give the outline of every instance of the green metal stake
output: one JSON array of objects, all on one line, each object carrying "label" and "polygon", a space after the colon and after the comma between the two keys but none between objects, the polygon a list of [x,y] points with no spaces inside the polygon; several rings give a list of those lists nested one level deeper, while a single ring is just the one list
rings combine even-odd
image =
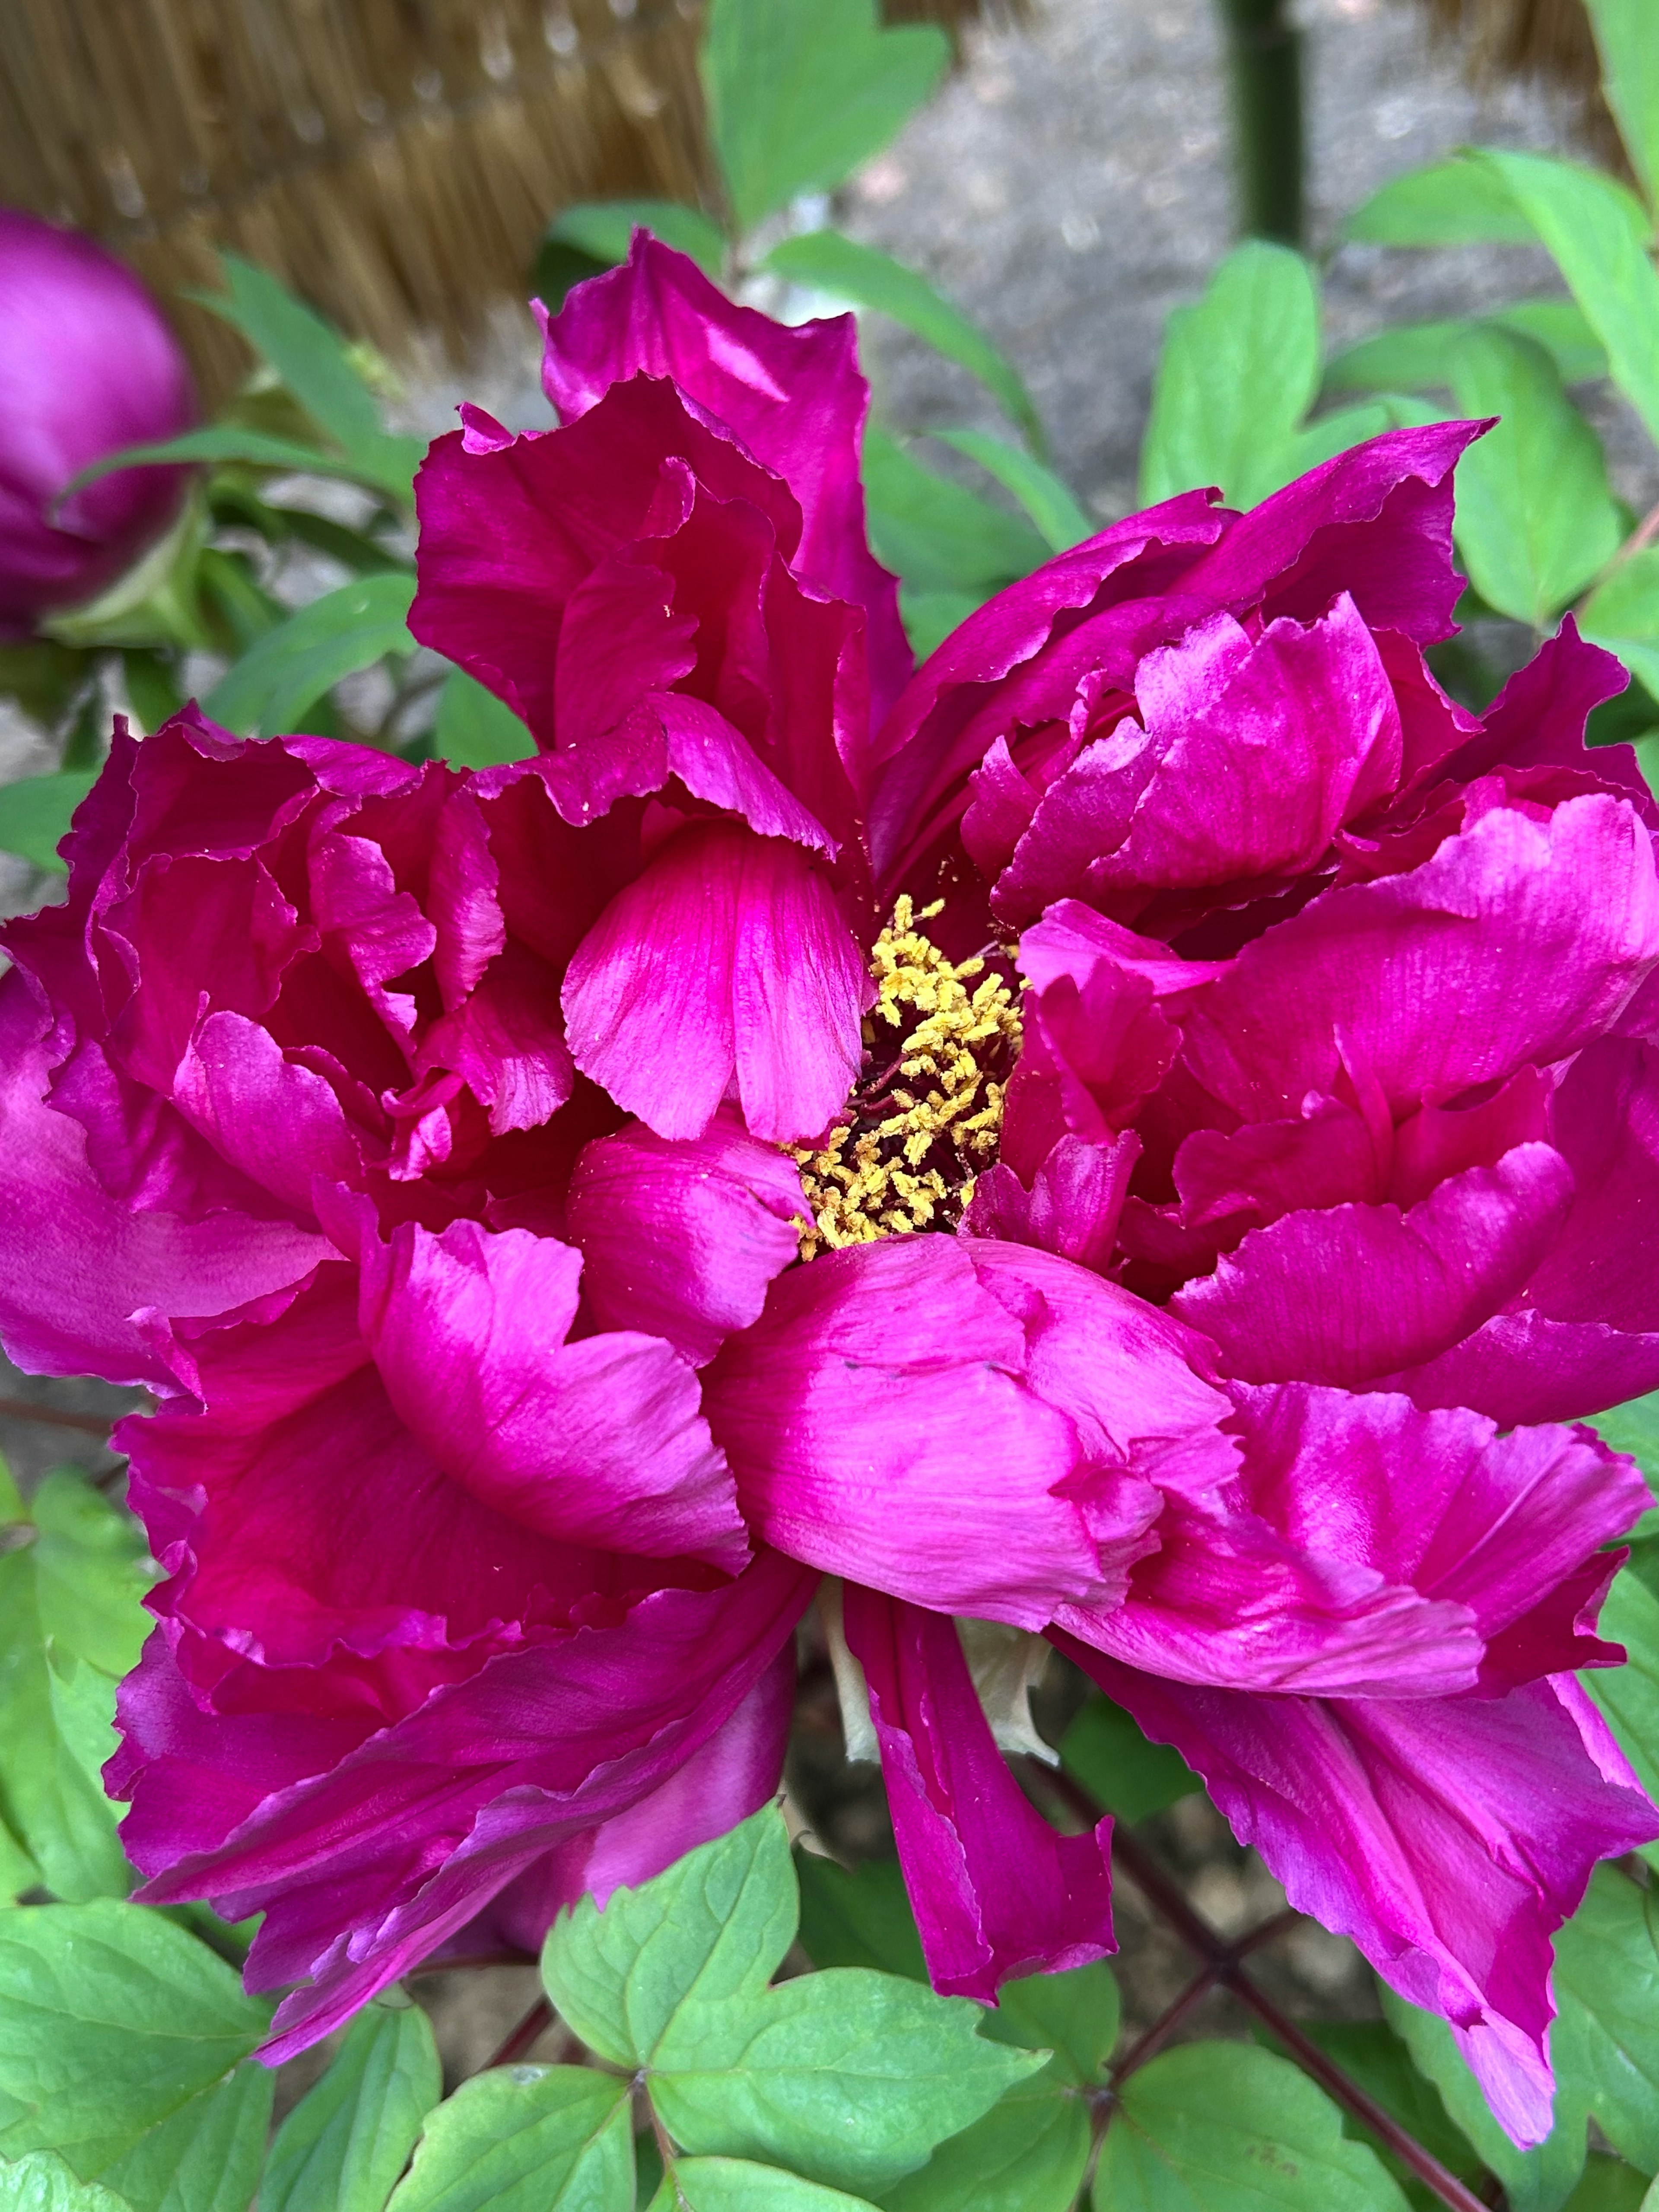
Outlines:
[{"label": "green metal stake", "polygon": [[1300,35],[1290,19],[1288,0],[1217,0],[1227,33],[1240,229],[1245,234],[1299,246],[1303,243],[1304,140],[1302,96]]}]

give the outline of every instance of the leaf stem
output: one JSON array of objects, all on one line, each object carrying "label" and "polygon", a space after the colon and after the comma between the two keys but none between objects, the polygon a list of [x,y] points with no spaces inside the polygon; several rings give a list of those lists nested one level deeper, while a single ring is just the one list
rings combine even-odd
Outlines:
[{"label": "leaf stem", "polygon": [[31,1420],[43,1424],[71,1429],[96,1436],[107,1444],[112,1424],[100,1417],[64,1411],[9,1396],[0,1396],[0,1416]]},{"label": "leaf stem", "polygon": [[540,1996],[532,2006],[508,2034],[487,2063],[485,2070],[513,2063],[525,2057],[551,2022],[553,2016],[552,2005],[545,1996]]}]

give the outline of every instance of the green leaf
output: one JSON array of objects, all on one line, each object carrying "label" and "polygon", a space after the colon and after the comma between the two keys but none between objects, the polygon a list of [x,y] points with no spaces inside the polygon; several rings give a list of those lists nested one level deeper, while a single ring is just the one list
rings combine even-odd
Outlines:
[{"label": "green leaf", "polygon": [[[1588,1670],[1579,1678],[1607,1720],[1620,1747],[1650,1796],[1659,1789],[1659,1600],[1650,1583],[1659,1562],[1659,1547],[1650,1540],[1638,1547],[1614,1579],[1600,1615],[1599,1634],[1624,1645],[1628,1661],[1623,1667]],[[1651,1864],[1659,1863],[1659,1842],[1643,1846],[1641,1854]],[[1604,1430],[1608,1416],[1601,1416],[1595,1425]]]},{"label": "green leaf", "polygon": [[275,2090],[274,2073],[255,2062],[247,2062],[150,2130],[131,2151],[102,2171],[101,2179],[137,2212],[246,2212],[258,2183]]},{"label": "green leaf", "polygon": [[1042,2067],[1045,2054],[1000,2047],[977,2034],[981,2009],[966,1999],[942,1998],[915,1983],[860,1969],[842,1967],[803,1976],[763,1994],[684,2002],[675,2013],[653,2053],[652,2101],[672,2135],[690,2152],[752,2158],[788,2166],[829,2186],[865,2192],[884,2187],[924,2163],[938,2143],[977,2120],[1009,2087]]},{"label": "green leaf", "polygon": [[949,59],[949,41],[935,25],[880,28],[875,0],[812,0],[812,5],[777,5],[775,0],[712,0],[701,58],[714,144],[738,223],[746,230],[805,191],[830,191],[888,143],[939,82]]},{"label": "green leaf", "polygon": [[105,1796],[98,1771],[116,1746],[112,1728],[117,1680],[134,1665],[149,1625],[140,1603],[153,1578],[138,1524],[77,1476],[58,1470],[44,1479],[27,1518],[14,1494],[7,1510],[18,1541],[0,1555],[0,1808],[6,1827],[38,1866],[40,1878],[56,1896],[73,1902],[127,1893],[134,1881],[114,1833],[118,1811]]},{"label": "green leaf", "polygon": [[1329,394],[1353,391],[1418,391],[1445,386],[1449,380],[1446,356],[1449,345],[1472,330],[1492,326],[1530,337],[1550,355],[1565,384],[1598,380],[1607,374],[1606,354],[1579,308],[1570,301],[1546,300],[1519,303],[1480,320],[1457,319],[1398,325],[1344,350],[1327,363],[1323,387]]},{"label": "green leaf", "polygon": [[1650,201],[1659,195],[1659,47],[1650,0],[1585,0],[1601,58],[1602,91],[1618,122],[1626,149]]},{"label": "green leaf", "polygon": [[57,848],[69,832],[73,814],[97,779],[94,774],[60,772],[27,777],[0,787],[0,848],[24,858],[40,869],[63,874],[68,870]]},{"label": "green leaf", "polygon": [[1087,2165],[1091,2140],[1089,2111],[1083,2100],[1031,2084],[1015,2087],[975,2124],[939,2145],[926,2166],[880,2194],[886,2212],[1070,2212]]},{"label": "green leaf", "polygon": [[1551,2036],[1551,2053],[1559,2081],[1558,2115],[1563,2100],[1582,2100],[1613,2147],[1645,2173],[1659,2169],[1659,1957],[1644,1908],[1646,1892],[1618,1869],[1605,1864],[1595,1870],[1583,1906],[1556,1937],[1554,1989],[1559,2012]]},{"label": "green leaf", "polygon": [[[1306,2024],[1305,2033],[1418,2141],[1470,2188],[1479,2188],[1487,2171],[1467,2139],[1450,2120],[1438,2092],[1415,2067],[1405,2045],[1384,2021]],[[1407,2167],[1395,2164],[1369,2130],[1351,2116],[1344,2116],[1345,2130],[1376,2148],[1395,2178],[1409,2185]]]},{"label": "green leaf", "polygon": [[193,1937],[144,1907],[103,1900],[89,1904],[24,1908],[0,1916],[0,2158],[40,2149],[58,2149],[82,2179],[94,2179],[139,2153],[145,2138],[205,2098],[266,2033],[267,2008],[245,1995],[234,1972]]},{"label": "green leaf", "polygon": [[1472,328],[1449,345],[1446,362],[1456,407],[1466,416],[1498,416],[1499,422],[1465,453],[1456,479],[1456,540],[1471,580],[1488,606],[1540,629],[1607,563],[1624,538],[1623,520],[1609,489],[1601,441],[1565,392],[1559,373],[1542,347],[1510,331]]},{"label": "green leaf", "polygon": [[974,323],[934,290],[925,278],[876,248],[856,242],[833,229],[819,229],[785,240],[765,257],[759,267],[792,281],[811,286],[855,306],[884,313],[967,369],[994,394],[1009,417],[1023,429],[1036,451],[1043,450],[1042,428],[1030,395],[1014,366]]},{"label": "green leaf", "polygon": [[15,2162],[0,2163],[0,2212],[131,2212],[124,2201],[97,2184],[82,2184],[61,2159],[52,2154],[33,2154]]},{"label": "green leaf", "polygon": [[1103,1964],[1093,1964],[1065,1972],[1024,1978],[1002,1985],[997,2007],[981,2018],[981,2033],[1005,2044],[1053,2053],[1045,2077],[1071,2087],[1097,2087],[1102,2066],[1117,2040],[1121,2014],[1115,1978]]},{"label": "green leaf", "polygon": [[354,364],[347,344],[322,318],[289,292],[273,276],[228,251],[220,257],[228,289],[224,294],[195,294],[191,296],[239,329],[270,364],[326,437],[334,441],[362,480],[389,493],[405,505],[411,501],[413,473],[426,448],[420,439],[388,434],[381,426],[377,401]]},{"label": "green leaf", "polygon": [[1290,438],[1317,392],[1320,373],[1318,298],[1312,270],[1301,255],[1258,240],[1240,246],[1221,264],[1200,301],[1172,313],[1154,383],[1151,417],[1140,456],[1141,499],[1150,504],[1191,489],[1218,483],[1231,503],[1247,507],[1255,502],[1279,447]]},{"label": "green leaf", "polygon": [[1659,546],[1648,546],[1620,561],[1584,604],[1579,624],[1585,636],[1617,655],[1650,693],[1659,694]]},{"label": "green leaf", "polygon": [[1095,2212],[1405,2212],[1406,2200],[1372,2151],[1344,2137],[1339,2110],[1297,2067],[1249,2045],[1212,2041],[1166,2052],[1133,2075],[1121,2089],[1119,2109],[1105,2137],[1093,2187]]},{"label": "green leaf", "polygon": [[1651,227],[1648,214],[1627,188],[1605,174],[1547,157],[1499,149],[1484,149],[1473,159],[1503,185],[1549,249],[1583,313],[1607,351],[1610,374],[1643,418],[1650,434],[1659,440],[1659,276],[1648,252]]},{"label": "green leaf", "polygon": [[1099,526],[1082,508],[1066,486],[1053,472],[1027,453],[982,432],[963,429],[938,431],[930,434],[979,463],[1021,503],[1052,553],[1060,553],[1098,534]]},{"label": "green leaf", "polygon": [[1538,244],[1537,234],[1501,179],[1470,157],[1455,157],[1395,178],[1360,206],[1340,227],[1344,239],[1396,246],[1431,246],[1477,243]]},{"label": "green leaf", "polygon": [[28,716],[50,726],[58,723],[88,679],[96,664],[82,651],[45,639],[34,639],[24,643],[0,645],[0,697],[13,697]]},{"label": "green leaf", "polygon": [[1593,2151],[1588,2160],[1585,2172],[1565,2209],[1565,2212],[1641,2212],[1649,2191],[1649,2177],[1616,2159]]},{"label": "green leaf", "polygon": [[[1656,1498],[1659,1498],[1659,1392],[1656,1392],[1591,1417],[1587,1423],[1610,1448],[1633,1457]],[[1659,1505],[1645,1513],[1629,1534],[1632,1540],[1641,1540],[1659,1534]]]},{"label": "green leaf", "polygon": [[[1457,2049],[1449,2028],[1441,2018],[1417,2009],[1379,1983],[1378,1992],[1387,2020],[1407,2046],[1416,2067],[1438,2088],[1449,2116],[1482,2160],[1504,2185],[1511,2212],[1560,2212],[1583,2172],[1587,2149],[1584,2106],[1558,2068],[1554,2130],[1545,2143],[1529,2151],[1518,2150],[1492,2117],[1483,2094]],[[1560,2033],[1559,2019],[1552,2031],[1552,2044]]]},{"label": "green leaf", "polygon": [[439,697],[434,736],[435,754],[459,767],[478,769],[535,757],[535,740],[513,710],[460,668],[455,668],[446,679]]},{"label": "green leaf", "polygon": [[680,2203],[692,2212],[872,2212],[866,2200],[819,2186],[786,2172],[736,2159],[709,2157],[677,2160],[674,2175]]},{"label": "green leaf", "polygon": [[388,652],[412,650],[406,619],[414,594],[416,579],[404,572],[363,577],[308,604],[257,642],[222,678],[203,703],[207,715],[242,735],[270,735],[293,731],[314,703],[343,676],[372,665]]},{"label": "green leaf", "polygon": [[642,227],[668,247],[688,255],[716,283],[722,277],[726,248],[725,235],[715,222],[698,210],[678,203],[651,198],[626,198],[606,202],[580,204],[565,209],[545,234],[550,241],[573,246],[598,263],[617,264],[627,259],[634,228]]},{"label": "green leaf", "polygon": [[1140,1821],[1203,1786],[1173,1747],[1151,1743],[1130,1714],[1098,1692],[1091,1695],[1061,1738],[1059,1749],[1062,1764],[1103,1808],[1130,1822]]},{"label": "green leaf", "polygon": [[902,620],[912,650],[918,662],[924,660],[993,594],[988,590],[969,592],[917,590],[902,583],[899,594]]},{"label": "green leaf", "polygon": [[362,472],[344,456],[334,454],[324,447],[233,424],[220,423],[203,427],[167,441],[125,447],[92,464],[70,482],[64,495],[118,469],[143,465],[177,463],[242,464],[258,468],[359,479]]},{"label": "green leaf", "polygon": [[799,1942],[816,1967],[858,1966],[890,1972],[925,1984],[927,1979],[920,1940],[902,1870],[896,1859],[867,1860],[850,1871],[827,1858],[798,1850],[794,1863],[800,1890]]},{"label": "green leaf", "polygon": [[418,2006],[380,2001],[360,2012],[328,2071],[288,2115],[275,2139],[260,2188],[260,2212],[381,2212],[408,2160],[423,2121],[442,2096],[441,2070],[428,2015]]},{"label": "green leaf", "polygon": [[1387,431],[1407,426],[1419,426],[1443,419],[1446,410],[1406,393],[1393,392],[1360,404],[1316,417],[1280,445],[1270,462],[1266,460],[1255,486],[1260,496],[1267,496],[1338,454]]},{"label": "green leaf", "polygon": [[411,2169],[391,2197],[390,2212],[632,2212],[635,2198],[633,2141],[627,2081],[586,2068],[517,2066],[495,2069],[475,2076],[428,2115]]},{"label": "green leaf", "polygon": [[864,434],[863,467],[871,542],[879,561],[921,592],[978,595],[979,603],[1005,585],[1031,572],[1049,557],[1048,546],[1030,525],[921,465],[909,451],[874,426]]}]

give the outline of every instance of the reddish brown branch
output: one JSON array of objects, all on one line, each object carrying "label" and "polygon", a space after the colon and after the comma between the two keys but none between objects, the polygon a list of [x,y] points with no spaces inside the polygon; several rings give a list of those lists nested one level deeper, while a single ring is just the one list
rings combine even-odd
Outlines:
[{"label": "reddish brown branch", "polygon": [[70,1429],[96,1436],[105,1442],[108,1442],[112,1424],[100,1417],[64,1411],[9,1396],[0,1396],[0,1415]]},{"label": "reddish brown branch", "polygon": [[1132,2074],[1154,2057],[1174,2033],[1220,1984],[1218,1971],[1206,1967],[1138,2040],[1122,2059],[1111,2069],[1112,2089],[1116,2090]]},{"label": "reddish brown branch", "polygon": [[551,2003],[544,1996],[538,1998],[508,2034],[487,2063],[487,2069],[511,2064],[526,2056],[551,2022],[553,2016]]}]

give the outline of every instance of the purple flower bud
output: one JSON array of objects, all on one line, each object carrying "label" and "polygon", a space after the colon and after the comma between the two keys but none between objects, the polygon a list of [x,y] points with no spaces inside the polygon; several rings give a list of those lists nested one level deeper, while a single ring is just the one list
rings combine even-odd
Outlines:
[{"label": "purple flower bud", "polygon": [[103,477],[58,504],[65,485],[90,464],[129,445],[170,439],[197,420],[197,404],[188,363],[161,313],[137,277],[92,240],[12,209],[0,209],[0,639],[27,636],[42,614],[82,604],[105,589],[160,535],[178,512],[186,471],[178,467],[130,468]]}]

